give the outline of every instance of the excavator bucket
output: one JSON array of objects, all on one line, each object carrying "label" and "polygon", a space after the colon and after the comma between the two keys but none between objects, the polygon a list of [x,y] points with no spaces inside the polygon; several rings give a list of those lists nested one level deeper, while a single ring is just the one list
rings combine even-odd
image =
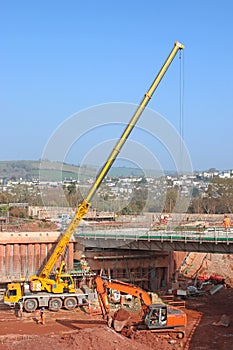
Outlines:
[{"label": "excavator bucket", "polygon": [[130,318],[130,316],[129,312],[123,309],[120,309],[114,313],[113,320],[113,327],[116,332],[121,332],[123,328],[127,325]]},{"label": "excavator bucket", "polygon": [[129,318],[127,319],[122,321],[116,320],[113,321],[113,327],[116,332],[121,332],[124,327],[128,324]]}]

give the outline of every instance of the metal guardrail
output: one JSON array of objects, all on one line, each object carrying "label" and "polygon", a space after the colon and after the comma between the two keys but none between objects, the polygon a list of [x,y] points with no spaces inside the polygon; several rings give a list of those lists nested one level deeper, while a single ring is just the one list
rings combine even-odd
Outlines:
[{"label": "metal guardrail", "polygon": [[96,229],[93,227],[86,227],[78,230],[74,237],[80,237],[86,239],[98,239],[125,240],[135,240],[133,241],[144,240],[149,241],[156,240],[161,242],[166,241],[172,242],[175,241],[181,241],[186,243],[191,242],[195,242],[201,244],[204,242],[219,243],[223,243],[228,244],[233,243],[233,230],[231,229],[225,232],[222,228],[216,227],[210,228],[198,231],[199,230],[191,231],[188,230],[184,231],[180,231],[176,229],[154,230],[148,230],[148,228],[140,228],[114,229]]}]

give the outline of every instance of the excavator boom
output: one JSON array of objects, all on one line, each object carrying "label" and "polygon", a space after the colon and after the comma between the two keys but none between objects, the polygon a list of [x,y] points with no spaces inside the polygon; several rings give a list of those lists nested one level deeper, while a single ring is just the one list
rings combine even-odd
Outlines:
[{"label": "excavator boom", "polygon": [[[48,261],[41,272],[39,276],[41,278],[48,278],[59,257],[63,254],[65,249],[69,242],[71,237],[75,232],[80,222],[88,211],[89,206],[92,199],[95,193],[101,184],[103,180],[107,174],[122,148],[124,144],[137,122],[143,111],[147,105],[153,94],[171,63],[179,50],[182,50],[184,47],[180,42],[175,42],[174,46],[165,62],[149,89],[145,94],[139,106],[128,124],[125,129],[116,145],[113,149],[106,162],[99,172],[97,177],[86,198],[79,206],[73,219],[62,236],[55,249]],[[31,279],[35,279],[34,275]]]},{"label": "excavator boom", "polygon": [[145,308],[150,306],[152,302],[150,295],[145,291],[139,287],[137,287],[134,285],[129,283],[125,283],[121,281],[117,280],[111,280],[105,279],[99,276],[97,276],[95,280],[96,288],[98,295],[102,311],[103,316],[104,315],[109,313],[109,307],[107,295],[107,291],[108,289],[117,290],[122,293],[129,294],[140,299],[143,304],[143,308],[145,309]]}]

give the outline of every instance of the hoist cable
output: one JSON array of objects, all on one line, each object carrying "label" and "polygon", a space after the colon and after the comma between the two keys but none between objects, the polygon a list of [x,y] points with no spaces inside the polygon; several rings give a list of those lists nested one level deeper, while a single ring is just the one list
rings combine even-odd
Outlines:
[{"label": "hoist cable", "polygon": [[179,95],[180,103],[180,117],[179,115],[180,123],[180,151],[181,165],[181,169],[184,170],[183,167],[183,150],[184,132],[184,55],[182,55],[181,50],[179,54],[180,64],[180,76],[179,80],[180,92],[179,90],[180,97]]}]

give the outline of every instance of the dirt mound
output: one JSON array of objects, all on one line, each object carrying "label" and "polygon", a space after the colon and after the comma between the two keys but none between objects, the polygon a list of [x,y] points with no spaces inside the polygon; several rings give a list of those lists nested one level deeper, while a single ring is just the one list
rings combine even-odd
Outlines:
[{"label": "dirt mound", "polygon": [[61,337],[55,336],[50,337],[46,336],[36,336],[31,339],[27,339],[11,341],[11,343],[6,343],[3,345],[0,344],[0,350],[15,350],[13,349],[22,350],[31,350],[35,346],[44,348],[52,350],[62,349],[67,350],[97,350],[101,349],[116,350],[124,349],[125,350],[151,350],[151,348],[137,342],[133,340],[128,339],[121,335],[115,332],[111,329],[107,327],[99,327],[97,328],[86,328],[75,332],[71,334],[65,334]]}]

